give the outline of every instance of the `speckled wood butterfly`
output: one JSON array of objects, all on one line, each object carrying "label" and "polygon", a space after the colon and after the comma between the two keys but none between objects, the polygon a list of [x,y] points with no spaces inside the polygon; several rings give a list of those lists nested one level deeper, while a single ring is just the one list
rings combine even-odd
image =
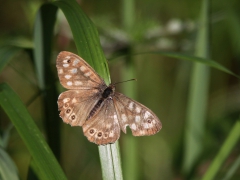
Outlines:
[{"label": "speckled wood butterfly", "polygon": [[162,124],[156,115],[149,109],[143,105],[129,98],[122,94],[115,91],[115,86],[111,85],[107,86],[103,80],[88,63],[78,56],[70,52],[64,51],[57,56],[57,69],[60,82],[63,86],[70,90],[61,93],[58,99],[58,107],[60,111],[60,116],[64,122],[69,124],[72,126],[82,126],[84,134],[91,142],[101,145],[113,143],[120,138],[120,129],[126,134],[126,126],[129,126],[134,136],[152,135],[158,132],[162,128]]}]

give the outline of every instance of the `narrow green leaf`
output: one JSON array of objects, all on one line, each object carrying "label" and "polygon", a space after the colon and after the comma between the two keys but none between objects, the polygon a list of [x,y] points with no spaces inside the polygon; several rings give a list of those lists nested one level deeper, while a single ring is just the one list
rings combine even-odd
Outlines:
[{"label": "narrow green leaf", "polygon": [[[115,179],[114,170],[112,167],[114,167],[112,157],[111,149],[110,145],[106,145],[108,146],[99,146],[99,151],[101,163],[102,169],[103,167],[102,172],[102,176],[104,180],[107,179],[107,180],[110,179],[108,180],[113,179]],[[110,168],[107,168],[108,167]]]},{"label": "narrow green leaf", "polygon": [[240,79],[240,76],[234,73],[233,72],[222,65],[213,60],[210,59],[206,57],[202,58],[198,56],[185,55],[185,54],[176,53],[170,52],[172,53],[166,52],[158,52],[162,55],[165,55],[166,56],[180,59],[189,61],[194,62],[200,63],[204,65],[206,65],[210,67],[212,67],[219,70],[234,76]]},{"label": "narrow green leaf", "polygon": [[229,155],[231,151],[240,139],[240,120],[238,120],[234,125],[227,138],[222,146],[220,150],[216,156],[205,174],[202,179],[203,180],[210,180],[214,179],[215,176],[226,159]]},{"label": "narrow green leaf", "polygon": [[63,12],[66,17],[71,29],[78,52],[78,54],[90,64],[100,75],[105,81],[108,85],[110,83],[110,79],[108,65],[100,44],[98,33],[96,28],[92,22],[79,6],[76,1],[72,0],[60,0],[53,3],[58,6]]},{"label": "narrow green leaf", "polygon": [[1,47],[0,48],[0,72],[2,72],[2,71],[6,65],[7,64],[8,64],[12,57],[18,53],[18,52],[22,49],[14,46],[3,46]]},{"label": "narrow green leaf", "polygon": [[[138,164],[139,156],[138,149],[137,138],[133,137],[131,133],[129,133],[125,136],[121,138],[123,138],[123,147],[122,151],[123,155],[123,163],[124,179],[129,180],[134,180],[139,179],[138,174],[139,176],[139,162]],[[122,14],[121,15],[123,29],[130,34],[132,29],[134,28],[136,18],[135,17],[136,15],[135,10],[136,6],[136,1],[134,0],[122,0],[121,3],[122,4],[121,9]],[[133,56],[128,56],[123,60],[125,61],[124,66],[122,69],[121,78],[122,80],[126,80],[133,77],[136,77],[136,65],[135,67]],[[137,83],[125,83],[123,84],[122,85],[122,92],[129,97],[135,99],[137,99]],[[130,44],[127,51],[126,52],[130,53],[133,49],[133,48]]]},{"label": "narrow green leaf", "polygon": [[54,73],[55,73],[52,69],[51,59],[52,47],[52,41],[54,25],[56,20],[57,7],[52,4],[43,4],[40,8],[37,14],[35,22],[34,31],[34,43],[35,41],[34,56],[35,68],[36,68],[39,85],[41,90],[44,91],[43,102],[44,103],[43,107],[45,116],[44,121],[45,128],[48,142],[49,145],[57,159],[60,159],[61,152],[60,133],[60,124],[62,123],[59,116],[58,111],[57,103],[56,103],[59,93],[58,95],[57,89],[55,85],[55,78]]},{"label": "narrow green leaf", "polygon": [[28,112],[26,108],[23,104],[20,99],[10,87],[6,84],[0,84],[0,104],[12,122],[27,147],[37,166],[39,170],[35,173],[41,173],[40,177],[45,177],[42,179],[55,179],[57,180],[62,179],[66,179],[66,178],[62,170],[44,139],[44,138],[31,117]]},{"label": "narrow green leaf", "polygon": [[[110,84],[110,78],[108,66],[103,52],[100,43],[98,35],[96,28],[91,21],[82,10],[76,1],[70,0],[60,0],[53,3],[56,5],[62,10],[66,17],[71,28],[74,39],[79,55],[83,58],[98,72],[101,77],[105,80],[106,84]],[[103,179],[107,180],[118,179],[122,179],[122,172],[121,168],[119,152],[118,147],[118,141],[113,144],[109,144],[104,146],[99,146],[99,151],[102,169]]]},{"label": "narrow green leaf", "polygon": [[112,148],[111,149],[113,162],[114,169],[115,179],[118,180],[123,180],[122,172],[121,163],[121,158],[120,156],[119,145],[117,141],[116,143],[108,145]]},{"label": "narrow green leaf", "polygon": [[52,39],[54,24],[56,20],[56,16],[57,8],[51,4],[45,4],[43,5],[42,5],[37,13],[34,26],[34,61],[36,69],[39,85],[41,89],[45,89],[46,84],[46,80],[45,76],[51,77],[51,74],[45,74],[50,70],[48,70],[50,62],[51,53]]},{"label": "narrow green leaf", "polygon": [[0,160],[1,158],[0,165],[0,179],[5,180],[17,180],[19,179],[18,175],[18,171],[15,164],[9,155],[5,152],[3,148],[0,148]]},{"label": "narrow green leaf", "polygon": [[[195,63],[193,66],[192,73],[190,81],[189,95],[187,107],[185,134],[184,150],[183,170],[185,174],[188,174],[192,169],[202,151],[203,144],[203,140],[205,129],[205,123],[208,97],[209,75],[209,67],[203,64]],[[196,48],[195,52],[196,56],[207,58],[209,57],[209,11],[209,0],[203,0],[200,15],[200,23],[201,25],[198,31],[196,42]]]},{"label": "narrow green leaf", "polygon": [[234,73],[233,72],[222,65],[213,60],[208,58],[204,58],[196,56],[189,55],[181,53],[170,52],[158,51],[149,51],[151,52],[146,52],[131,54],[123,56],[120,56],[116,58],[114,58],[114,60],[118,58],[122,58],[123,57],[136,55],[153,54],[157,54],[165,56],[172,58],[175,58],[192,62],[199,63],[200,63],[219,70],[234,76],[240,79],[240,76]]},{"label": "narrow green leaf", "polygon": [[236,158],[231,166],[227,172],[225,176],[222,180],[228,180],[232,179],[232,177],[236,172],[240,166],[240,156],[239,154],[238,158]]}]

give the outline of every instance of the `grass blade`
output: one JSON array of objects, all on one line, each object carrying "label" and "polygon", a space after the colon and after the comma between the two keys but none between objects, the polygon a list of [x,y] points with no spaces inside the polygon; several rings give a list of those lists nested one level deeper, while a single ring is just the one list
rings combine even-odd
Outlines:
[{"label": "grass blade", "polygon": [[1,158],[0,165],[0,179],[1,179],[5,180],[3,179],[19,180],[18,174],[18,170],[17,170],[16,166],[11,158],[7,153],[7,151],[6,153],[2,147],[0,149],[0,160]]},{"label": "grass blade", "polygon": [[0,72],[2,72],[2,71],[6,65],[16,53],[17,53],[22,49],[17,47],[11,46],[4,46],[0,48],[0,59],[1,57],[0,64]]},{"label": "grass blade", "polygon": [[[184,145],[185,147],[183,165],[183,171],[188,175],[191,171],[196,161],[202,150],[202,147],[204,132],[205,131],[204,124],[206,116],[207,104],[208,91],[209,77],[209,67],[199,63],[195,63],[193,66],[192,77],[191,75],[190,85],[189,100],[188,98],[187,119],[185,133],[185,140]],[[209,45],[208,41],[209,37],[208,38],[209,29],[208,4],[208,0],[203,0],[202,9],[200,16],[201,18],[200,23],[201,25],[199,30],[197,39],[196,44],[196,56],[207,58],[209,55]]]},{"label": "grass blade", "polygon": [[110,82],[110,78],[109,74],[108,65],[100,44],[98,33],[96,28],[92,22],[79,6],[76,1],[70,0],[58,0],[60,1],[55,1],[54,4],[58,6],[63,12],[66,17],[71,29],[77,49],[78,50],[78,54],[90,64],[99,74],[105,81],[108,85]]},{"label": "grass blade", "polygon": [[59,117],[57,104],[56,102],[58,97],[58,93],[55,84],[55,78],[54,74],[52,70],[52,65],[50,61],[51,55],[52,39],[54,26],[56,18],[57,7],[51,4],[45,4],[41,6],[36,17],[34,29],[34,41],[35,45],[34,52],[34,59],[39,85],[41,90],[44,91],[43,101],[44,105],[43,106],[45,115],[44,122],[45,127],[49,146],[50,146],[55,155],[57,159],[60,159],[61,150],[60,145],[60,124],[61,122]]},{"label": "grass blade", "polygon": [[214,159],[207,171],[202,179],[203,180],[209,180],[214,179],[215,176],[219,170],[221,166],[225,160],[239,140],[240,138],[240,121],[238,120],[233,127],[224,143],[221,148],[220,150]]},{"label": "grass blade", "polygon": [[[56,5],[62,10],[66,17],[71,28],[74,39],[78,52],[78,54],[86,60],[99,74],[105,81],[108,85],[110,82],[110,78],[109,71],[106,60],[101,47],[98,35],[96,28],[91,21],[85,14],[77,3],[76,1],[68,0],[61,0],[53,3]],[[118,142],[115,143],[110,145],[110,144],[103,146],[99,146],[99,151],[102,169],[103,179],[107,180],[118,179],[122,179],[122,172],[121,168],[119,152],[118,147]]]},{"label": "grass blade", "polygon": [[222,179],[225,180],[230,180],[234,174],[238,169],[240,166],[240,154],[233,164],[229,169],[226,174],[224,178]]},{"label": "grass blade", "polygon": [[9,117],[28,149],[36,164],[38,168],[37,174],[44,179],[66,179],[66,178],[61,168],[55,158],[52,152],[46,143],[44,138],[31,117],[28,112],[26,108],[20,99],[10,87],[6,84],[0,84],[0,104],[6,113]]},{"label": "grass blade", "polygon": [[[172,58],[175,58],[183,60],[198,63],[202,63],[200,64],[205,65],[219,70],[223,72],[227,73],[236,77],[240,79],[240,76],[236,74],[222,65],[213,60],[206,57],[200,57],[200,55],[198,56],[189,55],[181,53],[172,52],[156,51],[151,51],[147,52],[143,52],[141,53],[131,54],[127,55],[128,56],[138,55],[151,54],[157,54],[165,56]],[[126,55],[125,56],[120,56],[114,59],[126,57]]]},{"label": "grass blade", "polygon": [[[129,180],[133,180],[138,179],[138,174],[139,167],[137,161],[138,163],[139,157],[137,151],[138,147],[137,146],[137,138],[133,137],[131,133],[127,133],[127,135],[123,137],[123,161],[124,179]],[[135,0],[122,0],[122,23],[125,30],[127,32],[130,34],[132,29],[133,29],[135,21]],[[126,80],[130,78],[136,77],[136,71],[133,56],[127,56],[124,60],[124,66],[121,72],[122,80]],[[135,99],[137,99],[137,87],[136,83],[123,83],[122,86],[123,93],[129,97]],[[134,49],[130,43],[127,47],[127,48],[126,52],[130,52]]]}]

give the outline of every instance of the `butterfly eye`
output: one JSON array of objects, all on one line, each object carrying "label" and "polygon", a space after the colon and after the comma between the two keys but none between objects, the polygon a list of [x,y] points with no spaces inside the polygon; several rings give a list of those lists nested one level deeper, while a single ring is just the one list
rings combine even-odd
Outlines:
[{"label": "butterfly eye", "polygon": [[102,136],[102,132],[99,132],[98,135],[98,137],[101,137]]}]

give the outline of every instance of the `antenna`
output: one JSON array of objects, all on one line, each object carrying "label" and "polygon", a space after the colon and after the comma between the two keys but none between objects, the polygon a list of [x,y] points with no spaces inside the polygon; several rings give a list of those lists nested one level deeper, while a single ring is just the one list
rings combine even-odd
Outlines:
[{"label": "antenna", "polygon": [[117,84],[118,84],[130,81],[137,81],[137,79],[132,79],[128,80],[119,82],[112,84],[115,86]]}]

